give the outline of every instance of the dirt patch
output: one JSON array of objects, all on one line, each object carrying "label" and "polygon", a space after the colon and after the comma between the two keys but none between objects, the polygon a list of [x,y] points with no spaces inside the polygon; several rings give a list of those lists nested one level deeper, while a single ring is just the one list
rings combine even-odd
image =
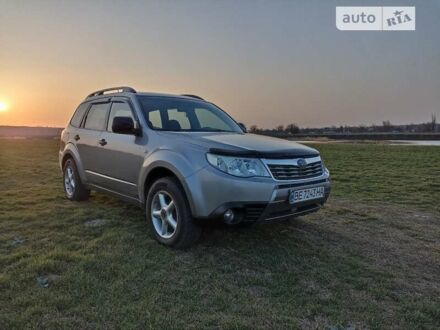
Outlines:
[{"label": "dirt patch", "polygon": [[253,296],[259,298],[263,298],[267,291],[266,287],[258,286],[254,285],[256,286],[250,286],[248,289],[249,293]]},{"label": "dirt patch", "polygon": [[88,227],[98,227],[103,226],[109,223],[110,221],[106,219],[96,219],[94,220],[90,220],[84,223],[85,226]]}]

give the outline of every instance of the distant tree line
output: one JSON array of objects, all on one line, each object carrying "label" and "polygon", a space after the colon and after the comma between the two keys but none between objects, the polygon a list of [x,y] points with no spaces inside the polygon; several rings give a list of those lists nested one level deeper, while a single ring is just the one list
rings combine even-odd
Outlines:
[{"label": "distant tree line", "polygon": [[274,128],[261,128],[256,125],[249,126],[249,132],[253,133],[278,136],[294,135],[299,134],[336,134],[341,133],[345,134],[356,133],[431,133],[440,132],[440,124],[437,123],[436,115],[432,114],[430,122],[416,124],[394,125],[388,120],[383,121],[381,125],[374,124],[369,126],[365,125],[351,126],[343,125],[345,126],[334,126],[318,128],[300,128],[298,124],[292,123],[285,126],[283,125],[279,125]]}]

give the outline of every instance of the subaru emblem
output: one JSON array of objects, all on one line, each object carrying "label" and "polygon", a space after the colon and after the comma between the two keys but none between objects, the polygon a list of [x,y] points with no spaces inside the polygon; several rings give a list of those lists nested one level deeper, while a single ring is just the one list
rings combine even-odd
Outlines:
[{"label": "subaru emblem", "polygon": [[302,158],[297,160],[297,165],[301,168],[305,167],[307,164],[306,160]]}]

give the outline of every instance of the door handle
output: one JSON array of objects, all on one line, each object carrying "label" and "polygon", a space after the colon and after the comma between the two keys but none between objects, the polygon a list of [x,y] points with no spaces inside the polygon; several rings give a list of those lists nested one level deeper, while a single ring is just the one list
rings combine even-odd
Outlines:
[{"label": "door handle", "polygon": [[100,139],[102,140],[99,140],[99,144],[102,146],[106,145],[107,143],[108,142],[104,139]]},{"label": "door handle", "polygon": [[78,141],[79,139],[80,141],[80,136],[78,134],[74,136],[74,140]]}]

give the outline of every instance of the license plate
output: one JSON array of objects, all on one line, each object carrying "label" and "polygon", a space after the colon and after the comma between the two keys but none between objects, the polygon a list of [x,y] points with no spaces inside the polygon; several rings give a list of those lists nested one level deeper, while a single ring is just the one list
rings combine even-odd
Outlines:
[{"label": "license plate", "polygon": [[324,188],[322,185],[321,187],[317,187],[309,188],[298,190],[292,190],[289,195],[289,203],[292,204],[300,202],[305,201],[323,198],[324,196]]}]

